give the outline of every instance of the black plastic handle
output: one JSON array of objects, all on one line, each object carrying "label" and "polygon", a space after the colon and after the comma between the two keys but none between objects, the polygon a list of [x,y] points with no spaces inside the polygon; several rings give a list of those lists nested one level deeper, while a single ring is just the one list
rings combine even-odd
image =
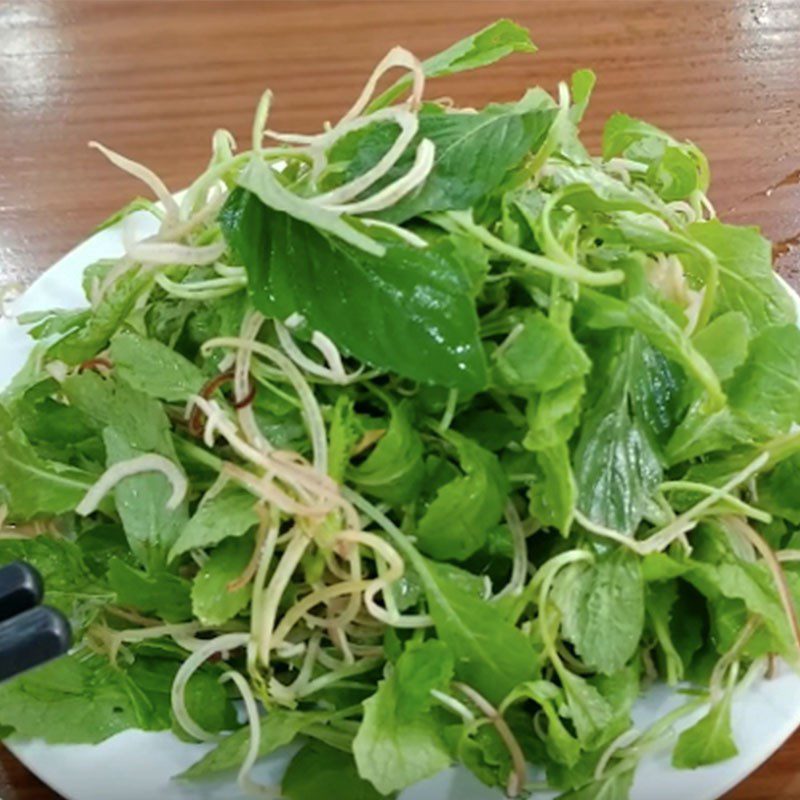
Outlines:
[{"label": "black plastic handle", "polygon": [[58,611],[47,606],[38,606],[0,623],[0,682],[65,654],[69,649],[71,641],[71,630],[67,619]]},{"label": "black plastic handle", "polygon": [[11,618],[36,606],[41,602],[43,595],[43,587],[42,580],[36,569],[29,565],[21,562],[14,562],[0,569],[0,622]]}]

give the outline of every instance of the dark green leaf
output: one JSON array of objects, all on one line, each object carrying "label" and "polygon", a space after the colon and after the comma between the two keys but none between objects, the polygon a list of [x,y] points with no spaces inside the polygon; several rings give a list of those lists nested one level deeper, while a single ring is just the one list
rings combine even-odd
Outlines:
[{"label": "dark green leaf", "polygon": [[[230,224],[222,222],[227,239],[235,244],[253,235],[251,228],[260,226],[261,247],[243,254],[255,303],[263,312],[283,318],[300,312],[312,327],[327,334],[341,349],[374,366],[394,371],[412,379],[470,391],[483,388],[486,382],[486,369],[468,277],[454,256],[454,247],[447,242],[421,249],[395,241],[386,244],[381,258],[349,245],[281,212],[269,209],[252,196],[249,202],[257,206]],[[317,291],[322,282],[327,287],[325,292]]]},{"label": "dark green leaf", "polygon": [[495,455],[466,438],[451,432],[447,438],[457,449],[460,466],[464,474],[441,487],[417,526],[416,535],[419,548],[428,555],[439,560],[465,560],[484,545],[489,532],[501,519],[509,488],[507,480]]},{"label": "dark green leaf", "polygon": [[154,613],[169,622],[182,622],[192,618],[192,610],[189,582],[175,575],[162,571],[148,573],[132,567],[118,558],[113,558],[109,563],[108,578],[110,588],[116,593],[118,604],[136,609],[146,614]]},{"label": "dark green leaf", "polygon": [[318,742],[312,742],[297,753],[288,766],[282,781],[282,791],[287,800],[307,800],[314,797],[323,797],[327,800],[380,800],[383,796],[368,782],[359,775],[352,755]]}]

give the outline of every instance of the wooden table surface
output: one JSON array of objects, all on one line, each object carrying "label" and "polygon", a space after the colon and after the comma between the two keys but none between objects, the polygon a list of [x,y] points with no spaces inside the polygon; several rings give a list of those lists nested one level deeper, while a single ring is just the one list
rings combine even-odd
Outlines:
[{"label": "wooden table surface", "polygon": [[[541,50],[534,56],[516,56],[489,70],[439,81],[431,91],[471,105],[518,97],[527,86],[540,84],[551,90],[576,67],[592,66],[600,81],[583,129],[590,144],[597,148],[604,118],[621,109],[698,143],[710,157],[714,178],[711,196],[724,219],[760,225],[775,242],[779,269],[800,287],[800,135],[800,2],[796,0],[724,0],[649,2],[634,0],[503,0],[318,2],[46,2],[7,0],[0,5],[0,282],[28,283],[140,189],[85,145],[95,138],[153,167],[174,190],[184,186],[205,165],[212,130],[223,125],[246,140],[254,105],[265,85],[276,91],[272,123],[277,129],[310,132],[348,107],[369,71],[390,46],[401,43],[424,57],[503,15],[529,26]],[[729,795],[727,800],[787,800],[800,797],[800,735],[796,735],[764,766]],[[0,796],[4,800],[54,800],[55,796],[3,750],[0,754]]]}]

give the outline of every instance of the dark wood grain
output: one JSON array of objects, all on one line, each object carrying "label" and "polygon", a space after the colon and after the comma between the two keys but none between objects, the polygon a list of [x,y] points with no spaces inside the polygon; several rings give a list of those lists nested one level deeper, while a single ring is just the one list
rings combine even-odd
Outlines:
[{"label": "dark wood grain", "polygon": [[[440,81],[432,91],[473,105],[516,97],[534,83],[552,89],[576,67],[592,66],[600,81],[584,127],[588,142],[597,147],[604,118],[621,109],[697,142],[711,158],[714,180],[711,195],[722,217],[759,225],[779,246],[781,271],[800,286],[800,186],[788,178],[800,168],[800,7],[797,0],[670,2],[583,0],[372,2],[43,2],[6,0],[0,9],[0,281],[30,282],[140,188],[85,147],[94,138],[154,167],[175,190],[186,184],[206,161],[211,131],[223,125],[245,139],[258,94],[269,84],[277,94],[272,123],[277,129],[312,131],[347,107],[373,64],[396,42],[426,56],[500,16],[510,16],[530,27],[541,50],[535,57],[518,56],[487,71]],[[796,735],[769,763],[728,796],[728,800],[787,800],[800,797],[800,736]],[[5,800],[51,800],[56,797],[5,752],[0,753],[0,795]]]}]

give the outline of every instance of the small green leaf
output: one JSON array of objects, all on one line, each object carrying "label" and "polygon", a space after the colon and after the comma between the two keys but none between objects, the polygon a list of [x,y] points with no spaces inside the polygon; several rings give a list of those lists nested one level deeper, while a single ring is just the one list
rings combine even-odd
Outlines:
[{"label": "small green leaf", "polygon": [[424,478],[423,446],[421,437],[413,425],[407,405],[402,403],[390,407],[390,419],[386,432],[379,440],[364,462],[347,470],[346,477],[366,493],[394,505],[401,505],[410,501],[418,495]]},{"label": "small green leaf", "polygon": [[60,360],[70,365],[79,364],[85,360],[91,358],[104,349],[113,335],[124,322],[132,311],[137,300],[153,282],[153,275],[146,273],[142,274],[134,269],[121,276],[112,286],[87,320],[84,325],[68,333],[49,348],[48,354],[51,358]]},{"label": "small green leaf", "polygon": [[[291,711],[280,709],[275,709],[268,712],[260,721],[261,731],[259,753],[260,759],[295,740],[298,736],[316,724],[325,723],[330,720],[333,712],[323,711]],[[250,735],[247,726],[224,738],[218,745],[180,775],[178,777],[184,780],[195,780],[204,779],[222,772],[238,769],[246,757],[249,744]]]},{"label": "small green leaf", "polygon": [[[423,61],[422,66],[425,76],[431,78],[449,75],[490,65],[515,52],[526,53],[535,53],[536,49],[527,30],[508,19],[500,19],[478,32],[462,39],[441,52]],[[371,112],[389,105],[411,86],[411,78],[406,76],[400,79],[371,103],[368,109]]]},{"label": "small green leaf", "polygon": [[179,622],[192,619],[192,608],[190,594],[190,584],[178,576],[162,571],[148,573],[132,567],[118,558],[112,558],[109,564],[108,579],[110,587],[117,595],[118,604],[136,609],[144,613],[154,613],[169,622]]},{"label": "small green leaf", "polygon": [[510,336],[510,343],[495,353],[494,360],[498,383],[512,392],[530,396],[530,391],[543,392],[554,390],[587,374],[592,366],[590,361],[568,328],[541,314],[530,314]]},{"label": "small green leaf", "polygon": [[228,585],[242,574],[252,555],[254,545],[251,537],[227,539],[212,551],[195,578],[192,588],[192,605],[194,613],[204,625],[220,625],[232,618],[248,605],[251,599],[252,591],[251,587],[245,586],[230,592]]},{"label": "small green leaf", "polygon": [[198,394],[207,380],[200,369],[171,348],[153,339],[146,339],[131,331],[123,331],[112,339],[110,350],[110,358],[117,373],[134,388],[154,398],[171,402],[186,402],[191,395]]},{"label": "small green leaf", "polygon": [[96,476],[84,470],[39,457],[22,432],[14,424],[9,414],[0,405],[0,502],[7,505],[10,520],[28,520],[40,515],[54,515],[72,511],[96,480]]},{"label": "small green leaf", "polygon": [[468,592],[452,578],[445,566],[425,560],[425,572],[420,570],[438,636],[451,649],[456,659],[456,674],[459,679],[472,686],[493,702],[498,703],[519,684],[535,677],[537,669],[537,657],[529,641],[521,631],[505,619],[500,611],[482,599]]},{"label": "small green leaf", "polygon": [[713,706],[702,719],[680,734],[672,758],[672,765],[679,769],[692,769],[726,760],[738,754],[738,750],[732,736],[730,713],[730,698],[727,697]]},{"label": "small green leaf", "polygon": [[644,627],[644,585],[638,558],[623,548],[600,557],[588,566],[578,565],[561,573],[561,586],[569,587],[568,591],[556,591],[554,596],[562,614],[564,637],[573,644],[584,663],[605,675],[611,675],[625,666],[638,650]]},{"label": "small green leaf", "polygon": [[[359,775],[372,783],[380,793],[389,794],[432,776],[449,766],[450,756],[434,716],[428,712],[430,704],[430,690],[447,688],[452,672],[452,655],[440,642],[429,641],[404,652],[398,661],[394,672],[379,683],[377,692],[364,703],[364,717],[354,741],[353,748]],[[414,682],[407,690],[408,681]]]},{"label": "small green leaf", "polygon": [[220,491],[206,494],[201,500],[194,514],[185,525],[170,551],[169,556],[170,561],[189,550],[213,546],[226,539],[243,536],[258,523],[258,516],[255,511],[256,500],[250,493],[236,486],[229,484]]},{"label": "small green leaf", "polygon": [[489,532],[501,519],[509,489],[508,483],[496,456],[464,437],[451,432],[447,437],[457,449],[460,466],[464,474],[441,487],[417,526],[416,535],[419,549],[428,555],[439,560],[465,560],[484,545]]},{"label": "small green leaf", "polygon": [[287,768],[282,781],[282,791],[287,800],[308,800],[315,797],[323,797],[327,800],[380,800],[383,796],[371,784],[359,775],[352,755],[318,742],[311,742],[296,754]]}]

